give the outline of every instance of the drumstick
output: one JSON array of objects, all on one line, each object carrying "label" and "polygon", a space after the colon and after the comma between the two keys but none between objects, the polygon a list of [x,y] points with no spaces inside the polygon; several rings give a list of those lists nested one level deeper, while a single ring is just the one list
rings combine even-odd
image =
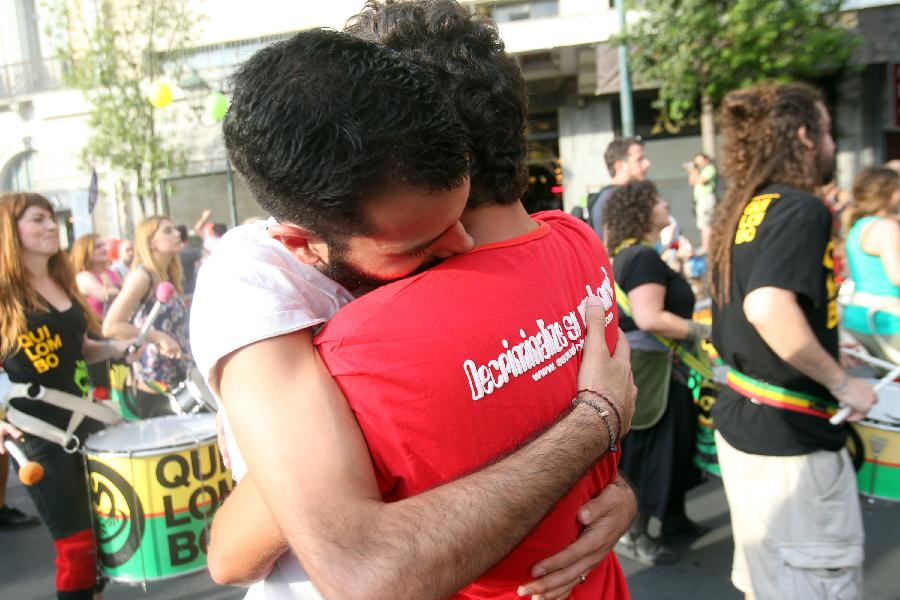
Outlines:
[{"label": "drumstick", "polygon": [[843,349],[842,347],[841,352],[848,355],[869,363],[875,366],[880,367],[888,371],[892,370],[897,365],[870,355],[864,352],[850,348]]},{"label": "drumstick", "polygon": [[39,463],[31,461],[19,447],[12,440],[4,440],[4,445],[7,450],[13,457],[19,465],[19,479],[24,485],[29,486],[36,484],[41,481],[44,475],[44,469]]},{"label": "drumstick", "polygon": [[170,282],[164,281],[157,285],[155,294],[156,300],[145,320],[139,329],[139,333],[132,345],[135,350],[142,345],[163,305],[168,304],[176,294],[176,289]]},{"label": "drumstick", "polygon": [[[873,388],[873,391],[876,393],[892,382],[900,375],[900,365],[894,365],[893,368],[886,376],[879,380]],[[844,406],[828,420],[833,425],[839,425],[850,415],[853,409],[848,406]]]}]

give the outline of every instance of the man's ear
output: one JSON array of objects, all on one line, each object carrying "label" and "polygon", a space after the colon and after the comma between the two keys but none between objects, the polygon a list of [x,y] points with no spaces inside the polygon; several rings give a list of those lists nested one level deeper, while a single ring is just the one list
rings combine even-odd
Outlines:
[{"label": "man's ear", "polygon": [[797,131],[797,136],[803,146],[808,150],[814,150],[816,146],[815,143],[809,136],[805,125],[801,125]]},{"label": "man's ear", "polygon": [[320,237],[297,225],[280,223],[267,226],[269,236],[278,241],[294,255],[301,262],[312,265],[322,262],[321,249],[326,245]]}]

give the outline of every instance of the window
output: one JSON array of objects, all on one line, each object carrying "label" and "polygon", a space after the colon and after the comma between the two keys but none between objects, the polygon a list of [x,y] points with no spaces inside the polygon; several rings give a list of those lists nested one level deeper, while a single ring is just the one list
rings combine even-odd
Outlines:
[{"label": "window", "polygon": [[490,5],[490,16],[498,23],[544,17],[554,16],[558,15],[558,0],[534,0],[529,2],[498,3]]},{"label": "window", "polygon": [[33,157],[34,151],[28,151],[15,157],[2,172],[2,180],[0,180],[0,190],[7,191],[27,191],[32,189]]}]

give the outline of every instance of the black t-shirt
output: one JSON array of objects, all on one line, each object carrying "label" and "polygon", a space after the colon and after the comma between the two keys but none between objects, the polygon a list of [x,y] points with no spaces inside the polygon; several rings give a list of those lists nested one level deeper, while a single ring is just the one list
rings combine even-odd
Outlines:
[{"label": "black t-shirt", "polygon": [[[3,366],[12,382],[19,383],[34,383],[80,396],[86,396],[90,389],[90,381],[82,354],[82,347],[87,327],[87,323],[82,307],[73,301],[71,308],[61,312],[50,306],[49,312],[33,312],[27,316],[27,331],[18,337],[19,350],[4,361]],[[15,408],[62,428],[67,426],[71,412],[42,402],[14,398],[11,403]]]},{"label": "black t-shirt", "polygon": [[[837,292],[833,277],[831,230],[832,218],[822,201],[810,194],[786,186],[776,185],[764,189],[748,203],[738,227],[732,251],[732,272],[729,302],[721,307],[713,304],[713,342],[725,363],[746,375],[789,390],[806,393],[828,401],[834,401],[827,389],[781,360],[766,344],[746,318],[743,308],[743,300],[751,291],[763,287],[773,287],[793,291],[812,331],[822,346],[835,358],[838,354],[838,335]],[[822,449],[837,450],[845,444],[844,428],[832,426],[826,419],[754,403],[728,388],[723,390],[712,411],[716,426],[730,444],[747,453],[782,456],[803,454]]]},{"label": "black t-shirt", "polygon": [[[665,287],[664,309],[683,318],[691,318],[694,309],[695,297],[689,283],[663,261],[654,248],[638,243],[619,251],[614,258],[614,277],[620,288],[627,293],[641,285],[651,283],[659,284]],[[632,318],[620,313],[620,327],[626,332],[638,329]]]}]

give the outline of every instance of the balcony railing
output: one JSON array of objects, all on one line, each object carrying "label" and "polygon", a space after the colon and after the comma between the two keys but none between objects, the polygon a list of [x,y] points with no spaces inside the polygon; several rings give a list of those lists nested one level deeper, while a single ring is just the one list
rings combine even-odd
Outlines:
[{"label": "balcony railing", "polygon": [[42,59],[42,60],[0,65],[0,99],[6,99],[42,91],[56,89],[62,86],[63,64],[59,59]]}]

